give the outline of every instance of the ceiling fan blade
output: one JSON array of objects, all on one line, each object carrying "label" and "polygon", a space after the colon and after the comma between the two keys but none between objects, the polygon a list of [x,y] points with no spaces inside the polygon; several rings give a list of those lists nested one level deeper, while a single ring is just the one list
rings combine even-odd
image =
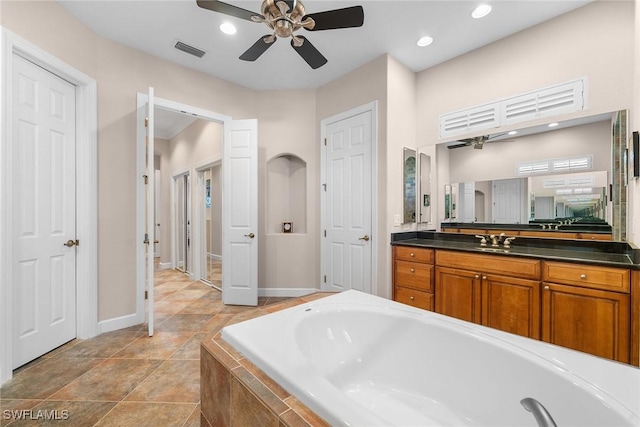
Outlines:
[{"label": "ceiling fan blade", "polygon": [[362,26],[364,22],[364,12],[362,6],[347,7],[349,8],[338,9],[306,15],[303,19],[310,18],[315,21],[315,26],[310,31],[328,30],[335,29],[358,27]]},{"label": "ceiling fan blade", "polygon": [[326,58],[303,36],[296,36],[303,41],[302,45],[296,47],[292,39],[291,44],[292,46],[304,60],[308,63],[311,68],[316,69],[324,65],[328,62]]},{"label": "ceiling fan blade", "polygon": [[[260,57],[266,50],[274,44],[277,38],[273,37],[270,35],[265,35],[259,39],[247,50],[238,58],[246,61],[254,61]],[[269,42],[267,42],[268,39],[273,39]]]},{"label": "ceiling fan blade", "polygon": [[260,14],[247,10],[225,3],[215,0],[197,0],[197,5],[202,8],[206,9],[238,18],[248,20],[253,22],[251,19],[252,16],[261,16]]},{"label": "ceiling fan blade", "polygon": [[465,143],[450,145],[446,147],[449,149],[454,149],[469,146],[471,145],[471,142],[467,142],[469,143]]}]

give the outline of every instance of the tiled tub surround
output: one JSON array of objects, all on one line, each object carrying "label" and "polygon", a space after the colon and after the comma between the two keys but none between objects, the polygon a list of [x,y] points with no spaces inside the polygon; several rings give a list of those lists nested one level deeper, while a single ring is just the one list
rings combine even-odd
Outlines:
[{"label": "tiled tub surround", "polygon": [[[522,398],[533,397],[544,405],[559,425],[601,426],[605,425],[636,426],[640,424],[640,369],[422,310],[356,291],[345,292],[227,327],[215,341],[203,344],[202,409],[206,418],[216,420],[210,425],[290,425],[284,419],[298,402],[280,388],[279,384],[297,396],[333,426],[440,425],[537,425],[533,414],[523,408]],[[247,374],[255,368],[235,351],[240,351],[270,376],[271,380],[259,372]],[[246,396],[255,402],[247,405]]]},{"label": "tiled tub surround", "polygon": [[[330,426],[326,422],[270,378],[231,346],[224,341],[219,333],[212,338],[201,341],[201,427],[246,427],[250,426],[271,427],[316,427]],[[264,311],[273,312],[310,302],[331,294],[327,293],[317,293],[309,296],[292,299],[285,302],[266,307]]]}]

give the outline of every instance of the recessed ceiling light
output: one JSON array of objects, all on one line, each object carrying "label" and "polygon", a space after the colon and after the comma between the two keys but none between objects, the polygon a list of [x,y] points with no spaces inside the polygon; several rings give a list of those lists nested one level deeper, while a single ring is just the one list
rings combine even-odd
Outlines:
[{"label": "recessed ceiling light", "polygon": [[236,28],[233,24],[229,22],[222,23],[219,27],[222,32],[226,34],[231,35],[235,34],[237,32]]},{"label": "recessed ceiling light", "polygon": [[490,5],[486,4],[481,4],[474,9],[471,15],[473,18],[478,19],[486,16],[491,12],[492,8]]},{"label": "recessed ceiling light", "polygon": [[550,127],[555,127],[559,125],[559,123],[555,122],[553,123],[551,123],[547,126]]},{"label": "recessed ceiling light", "polygon": [[421,37],[417,42],[417,45],[421,47],[424,47],[429,45],[433,43],[434,39],[432,37],[428,36],[423,36],[425,37]]},{"label": "recessed ceiling light", "polygon": [[516,135],[518,132],[514,130],[515,131],[511,131],[507,134],[510,135]]}]

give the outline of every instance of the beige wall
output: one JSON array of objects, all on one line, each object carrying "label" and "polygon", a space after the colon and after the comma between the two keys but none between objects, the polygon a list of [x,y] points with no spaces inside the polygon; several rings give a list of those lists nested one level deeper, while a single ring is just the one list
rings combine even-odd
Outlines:
[{"label": "beige wall", "polygon": [[[162,174],[163,186],[162,184],[163,202],[162,222],[166,225],[162,230],[165,244],[162,248],[161,261],[166,263],[171,262],[171,237],[173,232],[171,220],[172,216],[171,190],[174,183],[172,178],[176,173],[188,171],[190,175],[190,195],[192,203],[192,219],[195,218],[193,210],[197,208],[197,200],[200,196],[197,191],[197,167],[201,167],[206,162],[222,158],[222,151],[223,128],[222,124],[201,119],[197,119],[191,124],[168,141],[168,150],[158,146],[156,153],[161,155]],[[218,203],[215,209],[220,210],[222,206]],[[219,198],[219,191],[212,191]],[[192,251],[191,257],[195,256]],[[195,263],[192,258],[191,264]]]},{"label": "beige wall", "polygon": [[[320,173],[319,150],[319,140],[315,134],[315,90],[291,90],[289,91],[265,91],[257,92],[254,102],[259,125],[258,181],[259,181],[258,204],[259,232],[261,237],[259,243],[258,284],[260,288],[277,288],[281,289],[304,288],[317,288],[320,279],[319,258],[319,179]],[[269,160],[282,154],[294,154],[306,163],[306,202],[307,219],[306,232],[285,235],[268,232],[266,222],[269,203],[266,197],[267,170],[266,165]]]},{"label": "beige wall", "polygon": [[[637,4],[633,15],[635,23],[633,37],[634,45],[633,66],[632,71],[634,76],[633,89],[632,93],[633,97],[632,107],[630,115],[630,131],[640,131],[640,100],[640,60],[640,55],[637,50],[640,46],[640,8]],[[640,248],[640,217],[640,179],[631,179],[628,188],[629,193],[627,218],[629,219],[627,227],[628,239]]]},{"label": "beige wall", "polygon": [[566,116],[561,119],[626,109],[632,107],[632,99],[634,50],[633,37],[634,22],[633,17],[634,3],[629,1],[596,1],[574,11],[419,73],[417,79],[418,103],[418,135],[421,143],[429,145],[438,142],[438,118],[440,114],[490,102],[521,93],[586,76],[588,81],[588,105],[586,111]]}]

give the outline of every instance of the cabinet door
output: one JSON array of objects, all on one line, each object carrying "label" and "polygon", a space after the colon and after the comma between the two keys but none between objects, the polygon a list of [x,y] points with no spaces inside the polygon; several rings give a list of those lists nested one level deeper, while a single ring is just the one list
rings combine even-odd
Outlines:
[{"label": "cabinet door", "polygon": [[463,320],[477,323],[481,323],[481,301],[480,297],[481,287],[481,275],[470,271],[441,267],[436,267],[435,288],[435,312]]},{"label": "cabinet door", "polygon": [[620,293],[548,283],[544,283],[542,294],[542,340],[551,343],[625,363],[629,362],[629,330],[630,308],[629,295]]},{"label": "cabinet door", "polygon": [[494,275],[484,275],[482,279],[482,324],[493,328],[527,337],[536,339],[540,339],[540,282]]}]

